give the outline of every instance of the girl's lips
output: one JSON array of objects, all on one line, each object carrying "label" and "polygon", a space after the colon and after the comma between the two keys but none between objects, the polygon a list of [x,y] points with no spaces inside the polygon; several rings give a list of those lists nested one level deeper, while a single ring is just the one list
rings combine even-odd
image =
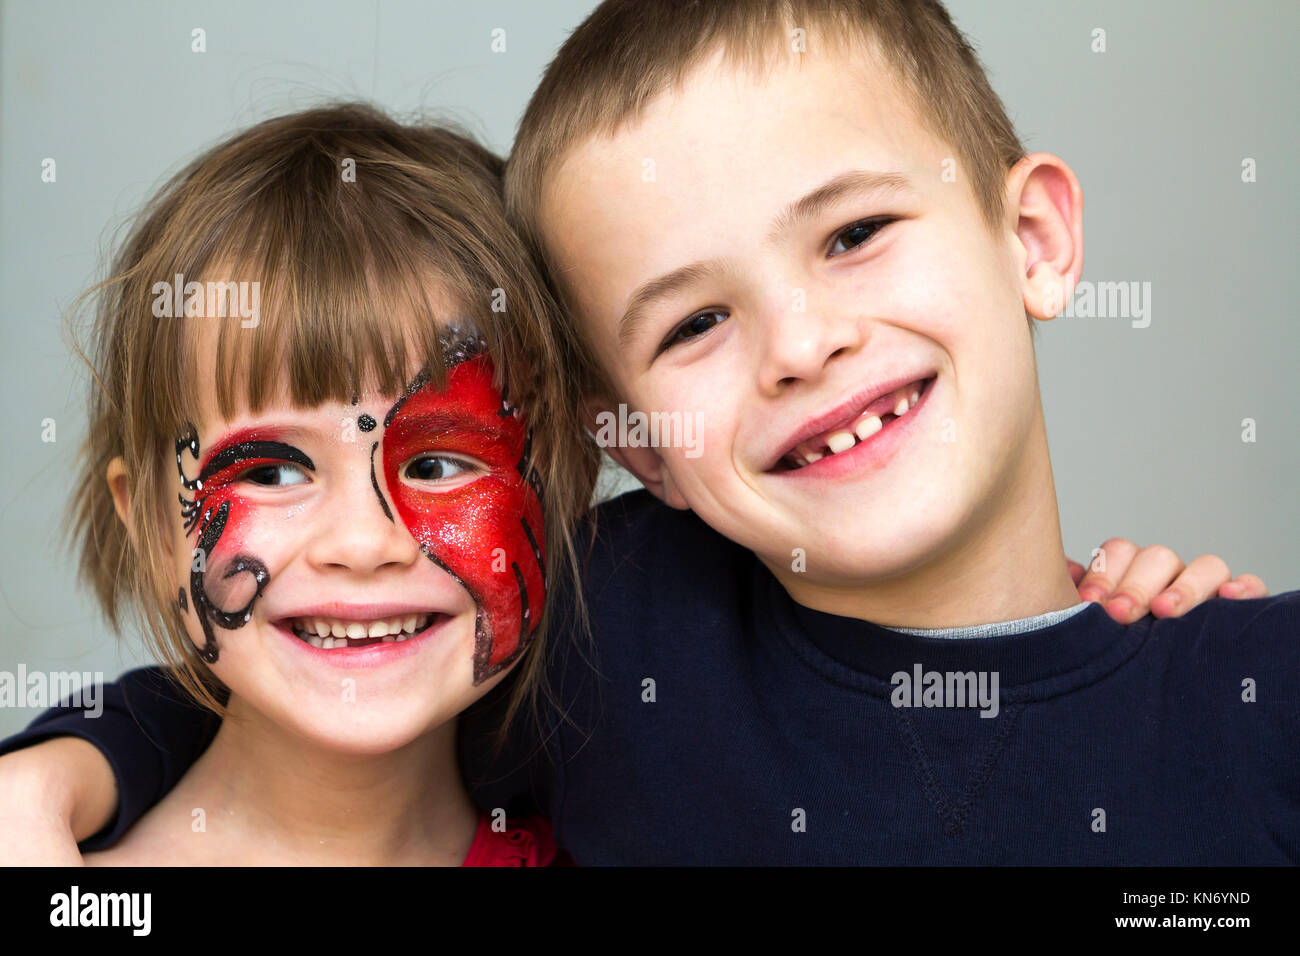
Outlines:
[{"label": "girl's lips", "polygon": [[303,640],[280,621],[272,621],[271,625],[277,632],[316,662],[343,668],[362,668],[379,666],[395,662],[419,653],[421,649],[454,620],[453,616],[437,613],[429,626],[404,640],[387,642],[377,639],[364,645],[329,648],[317,648]]}]

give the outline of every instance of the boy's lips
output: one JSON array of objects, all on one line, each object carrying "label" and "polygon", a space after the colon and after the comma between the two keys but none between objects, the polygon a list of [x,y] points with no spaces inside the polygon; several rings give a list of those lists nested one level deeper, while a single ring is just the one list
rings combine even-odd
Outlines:
[{"label": "boy's lips", "polygon": [[901,376],[865,389],[829,410],[810,419],[783,441],[769,459],[765,471],[782,473],[802,469],[824,458],[841,453],[870,438],[895,419],[901,417],[923,400],[935,378],[935,371]]}]

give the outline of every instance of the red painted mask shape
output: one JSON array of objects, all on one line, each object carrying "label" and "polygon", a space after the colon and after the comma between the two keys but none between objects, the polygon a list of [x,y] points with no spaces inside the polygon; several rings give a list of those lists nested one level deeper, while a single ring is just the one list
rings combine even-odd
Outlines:
[{"label": "red painted mask shape", "polygon": [[[417,377],[385,416],[382,433],[370,446],[372,483],[386,517],[402,522],[426,556],[454,577],[470,594],[477,606],[473,680],[477,684],[514,661],[534,636],[545,605],[545,535],[540,482],[529,461],[530,431],[493,382],[493,367],[480,339],[453,330],[444,340],[447,375],[446,389],[435,390],[426,374]],[[245,623],[270,578],[264,562],[241,549],[240,525],[246,510],[238,494],[237,476],[253,466],[287,461],[313,472],[313,462],[296,448],[270,439],[264,430],[230,437],[202,465],[198,479],[186,478],[182,453],[199,458],[198,438],[191,427],[176,442],[177,465],[183,488],[195,497],[180,496],[187,534],[197,530],[198,548],[209,560],[191,571],[189,592],[207,641],[199,653],[208,662],[217,661],[218,647],[212,625],[233,631]],[[477,478],[449,490],[405,480],[403,473],[415,459],[445,455],[474,459],[482,468]],[[381,461],[387,497],[374,476],[377,454]],[[373,431],[377,424],[365,414],[359,420],[363,431]],[[184,588],[177,598],[182,612],[188,607]]]},{"label": "red painted mask shape", "polygon": [[[539,482],[528,461],[530,438],[527,427],[493,384],[493,366],[487,355],[457,351],[448,357],[449,368],[445,390],[439,391],[419,379],[387,414],[382,439],[383,472],[398,516],[427,556],[464,585],[478,605],[474,662],[475,684],[514,661],[536,631],[545,603],[544,528]],[[431,450],[468,456],[483,464],[484,471],[478,478],[451,491],[430,491],[403,480],[402,472],[413,458]]]}]

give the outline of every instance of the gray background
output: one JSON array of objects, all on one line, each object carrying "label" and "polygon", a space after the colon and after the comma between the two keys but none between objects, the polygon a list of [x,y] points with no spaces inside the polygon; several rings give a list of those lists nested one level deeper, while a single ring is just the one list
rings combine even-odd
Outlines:
[{"label": "gray background", "polygon": [[[1300,33],[1300,4],[1267,2],[949,0],[954,20],[973,39],[1028,148],[1058,153],[1073,166],[1085,190],[1085,280],[1152,282],[1152,323],[1137,330],[1125,318],[1061,319],[1040,329],[1039,358],[1067,550],[1078,559],[1111,534],[1170,545],[1186,558],[1208,551],[1223,555],[1236,572],[1256,571],[1275,592],[1297,587],[1300,448],[1300,324],[1286,284],[1294,280],[1300,207],[1294,163],[1300,154],[1295,39]],[[419,110],[464,124],[499,152],[507,149],[526,98],[554,50],[594,4],[588,0],[313,2],[40,2],[7,0],[0,8],[0,356],[4,432],[0,484],[0,669],[101,671],[110,677],[144,660],[136,634],[116,641],[74,579],[74,566],[57,533],[82,432],[83,375],[60,336],[60,314],[97,274],[111,236],[164,178],[191,156],[239,127],[331,97],[367,98],[401,114]],[[0,707],[0,737],[20,728],[37,712]],[[1258,182],[1239,181],[1243,156],[1258,161]],[[207,30],[207,53],[190,53],[190,30]],[[44,157],[57,159],[57,184],[39,179]],[[1094,27],[1107,30],[1107,53],[1089,50]],[[491,30],[506,29],[507,52],[490,52]],[[1257,420],[1257,442],[1241,442],[1241,420]],[[57,420],[57,442],[40,441],[45,418]]]}]

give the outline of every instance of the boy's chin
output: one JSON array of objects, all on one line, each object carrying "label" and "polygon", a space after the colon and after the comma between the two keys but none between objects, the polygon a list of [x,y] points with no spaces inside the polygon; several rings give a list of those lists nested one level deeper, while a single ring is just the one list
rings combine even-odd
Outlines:
[{"label": "boy's chin", "polygon": [[[854,514],[837,514],[833,520],[818,519],[806,523],[807,531],[789,535],[786,548],[772,556],[780,563],[790,569],[794,549],[801,548],[806,556],[807,580],[838,588],[853,588],[905,575],[920,569],[948,551],[957,533],[959,522],[938,503],[913,500],[895,503],[888,507],[863,509]],[[792,572],[787,579],[798,579],[804,575]],[[770,546],[759,550],[771,554]]]}]

